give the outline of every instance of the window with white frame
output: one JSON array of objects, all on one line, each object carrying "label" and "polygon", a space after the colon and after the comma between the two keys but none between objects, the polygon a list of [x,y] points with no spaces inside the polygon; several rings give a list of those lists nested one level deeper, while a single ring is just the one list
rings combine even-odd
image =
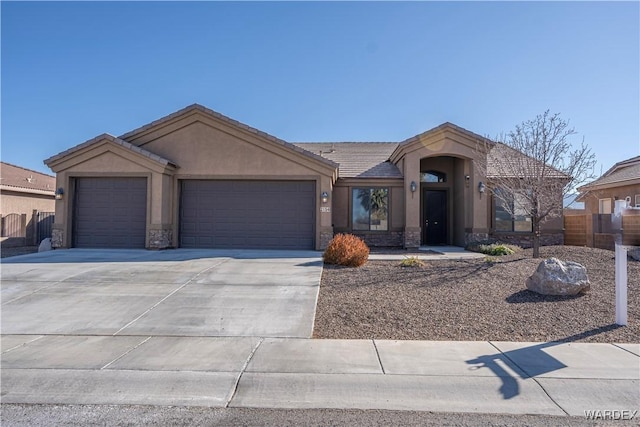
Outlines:
[{"label": "window with white frame", "polygon": [[640,207],[640,194],[636,194],[635,197],[635,201],[634,206],[636,207]]}]

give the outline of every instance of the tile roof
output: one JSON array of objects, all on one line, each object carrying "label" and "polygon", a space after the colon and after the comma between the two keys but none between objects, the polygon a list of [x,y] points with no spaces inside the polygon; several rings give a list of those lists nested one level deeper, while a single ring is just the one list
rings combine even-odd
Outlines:
[{"label": "tile roof", "polygon": [[617,163],[599,178],[592,182],[581,187],[580,190],[588,190],[600,186],[622,183],[633,180],[640,179],[640,156],[635,157]]},{"label": "tile roof", "polygon": [[106,139],[111,142],[121,146],[127,149],[142,155],[165,166],[177,167],[173,162],[155,154],[145,149],[141,148],[121,139],[105,133],[53,156],[45,160],[44,163],[48,165],[62,158]]},{"label": "tile roof", "polygon": [[10,187],[15,188],[17,192],[21,189],[49,192],[53,195],[55,190],[56,180],[54,176],[49,175],[4,162],[0,162],[0,184],[4,187]]},{"label": "tile roof", "polygon": [[[536,177],[537,173],[533,170],[537,164],[538,166],[543,164],[543,163],[516,150],[502,143],[496,143],[487,155],[487,177],[501,177],[505,178],[522,177],[522,170],[531,170],[531,175]],[[567,175],[551,166],[547,165],[547,169],[546,173],[548,177],[557,178],[568,178]]]},{"label": "tile roof", "polygon": [[392,142],[337,142],[333,143],[323,142],[299,142],[293,144],[299,147],[339,164],[339,177],[344,178],[402,178],[402,174],[395,164],[390,162],[389,158],[398,145],[398,143]]},{"label": "tile roof", "polygon": [[215,111],[196,103],[175,112],[122,135],[119,138],[123,140],[127,140],[137,135],[146,131],[162,125],[174,119],[192,112],[197,111],[216,118],[231,125],[262,137],[270,141],[284,146],[303,155],[313,158],[333,167],[337,167],[337,164],[328,159],[306,150],[302,147],[298,147],[290,143],[233,119]]}]

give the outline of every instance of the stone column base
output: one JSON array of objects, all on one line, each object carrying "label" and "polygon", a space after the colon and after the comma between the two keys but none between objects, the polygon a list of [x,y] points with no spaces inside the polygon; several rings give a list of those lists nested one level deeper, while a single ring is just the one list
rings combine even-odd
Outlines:
[{"label": "stone column base", "polygon": [[172,229],[150,229],[148,232],[148,249],[164,249],[173,247],[172,236]]},{"label": "stone column base", "polygon": [[413,229],[405,228],[404,237],[404,248],[408,249],[412,249],[419,248],[421,244],[421,228]]},{"label": "stone column base", "polygon": [[325,250],[333,238],[334,236],[334,232],[332,231],[320,231],[320,239],[319,244],[318,246],[320,250]]},{"label": "stone column base", "polygon": [[64,230],[60,229],[53,228],[52,230],[52,234],[51,243],[52,248],[63,248],[64,246]]}]

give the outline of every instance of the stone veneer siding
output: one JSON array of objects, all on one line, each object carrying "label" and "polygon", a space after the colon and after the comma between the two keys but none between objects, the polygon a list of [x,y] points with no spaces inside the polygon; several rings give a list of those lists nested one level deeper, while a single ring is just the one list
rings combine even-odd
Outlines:
[{"label": "stone veneer siding", "polygon": [[488,233],[476,233],[466,232],[465,235],[465,244],[467,245],[471,243],[481,242],[485,242],[490,239]]},{"label": "stone veneer siding", "polygon": [[369,233],[363,233],[354,232],[350,233],[362,238],[366,244],[370,247],[402,247],[404,239],[404,233],[402,232]]},{"label": "stone veneer siding", "polygon": [[[490,239],[504,243],[517,245],[523,248],[532,248],[533,234],[531,233],[494,233],[490,235]],[[564,245],[564,236],[563,232],[558,232],[556,233],[543,233],[540,237],[540,242],[541,246],[560,245]]]},{"label": "stone veneer siding", "polygon": [[321,231],[320,234],[320,244],[319,246],[321,250],[322,250],[326,249],[330,242],[333,238],[334,234],[332,231]]},{"label": "stone veneer siding", "polygon": [[172,230],[168,229],[152,229],[148,231],[149,249],[164,249],[172,247]]},{"label": "stone veneer siding", "polygon": [[404,248],[419,248],[421,245],[421,234],[422,234],[420,229],[413,230],[405,229],[404,236]]},{"label": "stone veneer siding", "polygon": [[52,231],[52,236],[51,240],[52,248],[61,248],[63,247],[64,235],[64,231],[60,229],[53,228]]}]

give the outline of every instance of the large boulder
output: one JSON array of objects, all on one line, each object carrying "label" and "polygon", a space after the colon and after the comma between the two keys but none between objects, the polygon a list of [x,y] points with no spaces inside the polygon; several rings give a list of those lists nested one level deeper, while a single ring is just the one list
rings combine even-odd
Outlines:
[{"label": "large boulder", "polygon": [[52,250],[51,238],[46,238],[41,241],[41,242],[38,249],[38,252],[43,252]]},{"label": "large boulder", "polygon": [[555,258],[549,258],[540,263],[534,274],[527,279],[526,284],[527,289],[545,295],[576,295],[582,293],[586,293],[590,288],[590,284],[585,267],[578,263],[569,261],[565,262],[559,260]]}]

